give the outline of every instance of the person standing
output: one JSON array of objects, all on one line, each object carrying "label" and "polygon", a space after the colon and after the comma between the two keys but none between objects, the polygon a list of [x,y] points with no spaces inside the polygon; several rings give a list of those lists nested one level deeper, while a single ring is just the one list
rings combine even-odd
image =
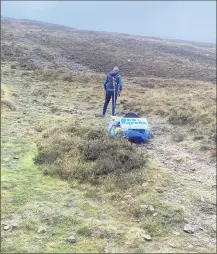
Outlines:
[{"label": "person standing", "polygon": [[122,89],[122,77],[121,75],[118,67],[114,67],[112,71],[108,73],[105,79],[104,84],[104,88],[106,93],[105,97],[105,101],[104,103],[102,117],[105,117],[108,105],[112,97],[112,116],[115,116],[116,114],[116,106],[117,96],[120,96]]}]

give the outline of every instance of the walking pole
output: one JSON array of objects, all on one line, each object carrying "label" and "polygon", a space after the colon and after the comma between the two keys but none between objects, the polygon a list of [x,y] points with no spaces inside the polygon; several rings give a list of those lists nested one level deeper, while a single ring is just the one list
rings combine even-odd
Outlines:
[{"label": "walking pole", "polygon": [[115,79],[113,76],[113,81],[114,95],[114,114],[116,114],[116,107],[115,94],[115,88],[116,82],[115,84]]}]

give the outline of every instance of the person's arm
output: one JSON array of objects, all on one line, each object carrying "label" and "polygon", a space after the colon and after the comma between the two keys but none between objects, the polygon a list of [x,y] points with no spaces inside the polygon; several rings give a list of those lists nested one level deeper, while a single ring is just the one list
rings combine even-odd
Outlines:
[{"label": "person's arm", "polygon": [[106,85],[108,81],[108,75],[107,75],[104,81],[104,89],[106,92]]}]

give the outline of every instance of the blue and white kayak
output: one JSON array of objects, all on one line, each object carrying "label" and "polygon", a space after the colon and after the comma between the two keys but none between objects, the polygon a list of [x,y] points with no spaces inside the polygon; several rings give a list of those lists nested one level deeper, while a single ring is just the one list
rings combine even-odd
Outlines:
[{"label": "blue and white kayak", "polygon": [[130,141],[134,143],[142,143],[147,141],[152,137],[152,133],[150,132],[148,122],[146,118],[142,118],[137,115],[134,113],[129,113],[122,117],[113,117],[113,119],[109,122],[108,127],[108,131],[114,136],[121,136],[121,135],[126,138]]}]

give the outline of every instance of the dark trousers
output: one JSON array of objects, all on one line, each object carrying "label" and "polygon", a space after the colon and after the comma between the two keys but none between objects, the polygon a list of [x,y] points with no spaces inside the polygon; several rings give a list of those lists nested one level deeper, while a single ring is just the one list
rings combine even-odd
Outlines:
[{"label": "dark trousers", "polygon": [[114,91],[107,91],[106,93],[104,106],[103,107],[103,115],[105,115],[107,108],[111,98],[112,98],[112,115],[114,116],[116,112],[115,112],[117,97],[117,92],[116,90],[114,94]]}]

